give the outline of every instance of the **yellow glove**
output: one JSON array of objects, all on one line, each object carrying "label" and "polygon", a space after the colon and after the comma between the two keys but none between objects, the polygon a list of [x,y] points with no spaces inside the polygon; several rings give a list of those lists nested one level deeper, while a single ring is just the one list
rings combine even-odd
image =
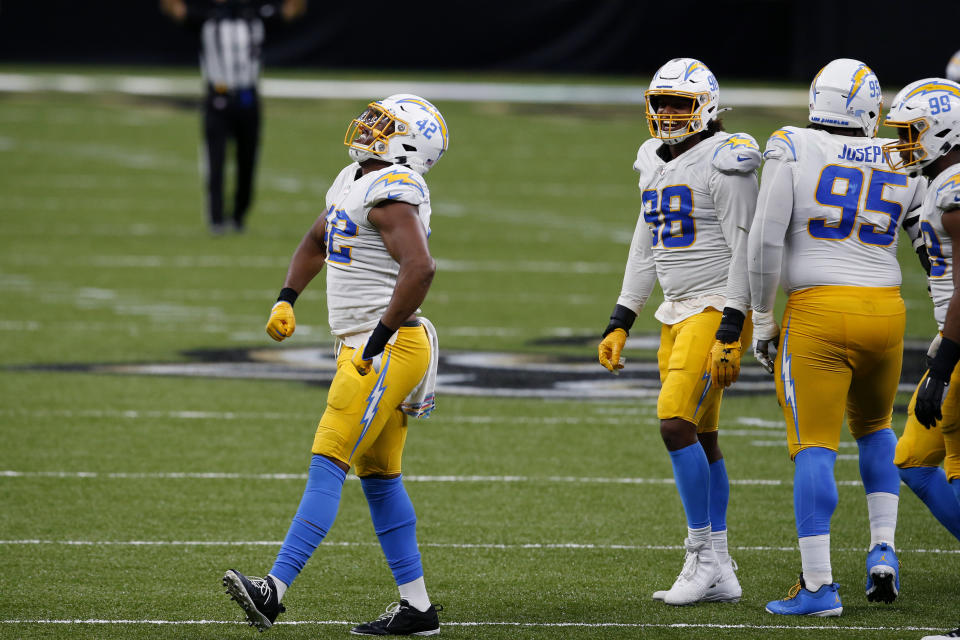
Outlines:
[{"label": "yellow glove", "polygon": [[741,344],[739,340],[726,344],[716,340],[710,352],[710,372],[712,384],[725,388],[737,381],[740,372]]},{"label": "yellow glove", "polygon": [[362,355],[366,347],[366,343],[363,346],[355,350],[351,358],[351,363],[356,369],[361,376],[365,376],[372,371],[376,374],[380,371],[383,353],[378,354],[370,359],[364,359]]},{"label": "yellow glove", "polygon": [[612,373],[616,375],[625,367],[620,357],[621,352],[625,344],[627,338],[627,334],[625,330],[620,327],[607,334],[600,343],[598,348],[599,360],[600,364]]},{"label": "yellow glove", "polygon": [[279,342],[292,335],[294,332],[296,324],[293,308],[289,302],[279,301],[272,307],[269,319],[266,328],[267,334],[274,340]]}]

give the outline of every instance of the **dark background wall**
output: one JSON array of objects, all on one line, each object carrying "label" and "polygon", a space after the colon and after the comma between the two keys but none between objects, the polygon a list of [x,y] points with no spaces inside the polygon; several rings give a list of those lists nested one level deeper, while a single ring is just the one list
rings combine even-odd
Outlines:
[{"label": "dark background wall", "polygon": [[[701,59],[722,79],[757,79],[807,82],[823,64],[836,57],[852,57],[868,62],[888,89],[921,77],[943,74],[948,59],[960,46],[960,0],[843,2],[824,0],[739,0],[733,1],[527,0],[448,3],[308,0],[308,13],[297,22],[268,31],[265,53],[267,66],[338,69],[465,70],[495,72],[525,72],[648,75],[670,57],[689,56]],[[156,0],[1,0],[0,5],[0,62],[148,65],[196,65],[196,38],[161,15]]]}]

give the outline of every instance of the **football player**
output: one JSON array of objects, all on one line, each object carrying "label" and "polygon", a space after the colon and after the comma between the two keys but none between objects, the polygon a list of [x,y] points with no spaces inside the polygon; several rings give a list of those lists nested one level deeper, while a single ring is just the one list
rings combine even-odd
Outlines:
[{"label": "football player", "polygon": [[599,347],[599,362],[614,374],[624,367],[620,355],[631,327],[658,280],[665,296],[654,316],[662,323],[658,358],[661,386],[657,404],[660,432],[672,462],[675,480],[688,524],[683,569],[669,590],[657,591],[652,596],[674,606],[701,601],[738,602],[742,593],[728,550],[726,516],[730,487],[718,440],[719,409],[723,390],[739,376],[741,339],[749,341],[749,289],[746,271],[747,234],[752,222],[758,190],[756,171],[761,159],[757,143],[749,134],[724,132],[719,118],[719,87],[715,77],[702,61],[677,57],[657,70],[646,93],[646,117],[652,138],[641,145],[633,168],[638,172],[643,209],[633,237],[620,294]]},{"label": "football player", "polygon": [[[960,540],[960,378],[953,380],[954,366],[960,354],[960,303],[954,304],[956,274],[952,267],[955,243],[960,241],[960,84],[939,78],[929,78],[909,84],[895,98],[885,124],[898,130],[899,140],[883,146],[890,169],[926,176],[931,181],[921,209],[921,227],[931,264],[928,280],[934,303],[934,315],[940,330],[929,349],[929,371],[921,381],[908,408],[908,417],[904,432],[897,444],[895,460],[903,480],[926,505],[937,519]],[[939,466],[945,460],[945,470]]]},{"label": "football player", "polygon": [[[767,142],[756,218],[749,237],[749,270],[756,356],[776,377],[777,395],[785,417],[789,453],[795,464],[794,506],[803,573],[786,598],[768,603],[766,610],[779,615],[839,616],[843,609],[830,561],[830,521],[838,502],[834,468],[844,416],[858,445],[860,473],[866,493],[871,540],[867,558],[866,594],[869,600],[891,602],[899,593],[899,565],[894,548],[900,481],[893,459],[897,439],[891,427],[893,406],[901,369],[906,310],[899,291],[901,275],[897,257],[898,230],[905,224],[916,238],[919,205],[923,196],[924,181],[888,169],[876,132],[882,106],[881,88],[876,75],[864,62],[840,58],[824,66],[809,87],[809,127],[786,126],[774,132]],[[781,272],[787,300],[780,331],[772,314]]]},{"label": "football player", "polygon": [[956,82],[960,82],[960,51],[957,51],[951,58],[948,63],[946,70],[946,75],[949,80]]},{"label": "football player", "polygon": [[273,307],[265,330],[277,342],[291,336],[295,330],[294,301],[325,264],[329,323],[336,340],[337,368],[315,436],[307,484],[298,509],[273,566],[265,578],[249,578],[232,569],[222,578],[228,594],[241,605],[250,623],[262,631],[270,627],[284,608],[280,600],[334,522],[346,473],[352,466],[361,482],[376,533],[400,592],[400,601],[375,620],[351,629],[359,635],[431,635],[439,632],[438,605],[432,604],[425,587],[416,534],[416,515],[401,478],[401,457],[407,432],[407,415],[424,416],[432,410],[437,358],[436,334],[430,322],[416,314],[431,284],[436,265],[428,249],[431,213],[430,194],[423,176],[448,149],[449,133],[442,114],[427,100],[409,94],[397,94],[372,103],[348,128],[345,141],[354,162],[342,170],[326,194],[326,208],[295,249],[279,298]]}]

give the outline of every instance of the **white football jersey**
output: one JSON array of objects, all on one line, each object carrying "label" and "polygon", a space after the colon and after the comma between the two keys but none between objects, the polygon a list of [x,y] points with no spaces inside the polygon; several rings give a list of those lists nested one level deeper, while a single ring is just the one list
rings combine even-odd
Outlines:
[{"label": "white football jersey", "polygon": [[942,223],[942,216],[945,211],[960,208],[960,164],[956,164],[941,172],[930,184],[923,202],[921,212],[921,229],[931,263],[931,272],[929,276],[930,289],[934,304],[934,315],[940,329],[942,330],[948,307],[954,291],[952,272],[952,242]]},{"label": "white football jersey", "polygon": [[429,190],[422,176],[404,166],[394,165],[362,176],[359,163],[353,163],[342,170],[326,194],[326,282],[329,325],[333,335],[340,337],[371,330],[375,327],[385,311],[392,296],[400,267],[386,249],[379,231],[368,220],[369,210],[386,201],[401,201],[416,206],[425,231],[428,235],[431,213]]},{"label": "white football jersey", "polygon": [[787,293],[815,286],[845,286],[888,287],[901,285],[901,273],[897,258],[898,231],[907,213],[921,204],[925,185],[923,178],[910,178],[904,173],[891,172],[880,149],[887,139],[836,135],[820,130],[788,126],[773,132],[767,144],[763,158],[780,160],[791,168],[793,183],[793,202],[792,213],[786,233],[781,278],[782,286]]},{"label": "white football jersey", "polygon": [[720,309],[727,305],[745,312],[749,309],[749,288],[746,270],[747,239],[754,213],[758,188],[756,173],[761,157],[757,142],[749,134],[720,132],[699,143],[676,158],[666,161],[657,154],[662,145],[661,140],[649,139],[639,149],[634,168],[640,175],[642,213],[638,221],[618,303],[639,312],[652,290],[654,269],[666,299],[655,315],[661,322],[672,324],[712,306]]}]

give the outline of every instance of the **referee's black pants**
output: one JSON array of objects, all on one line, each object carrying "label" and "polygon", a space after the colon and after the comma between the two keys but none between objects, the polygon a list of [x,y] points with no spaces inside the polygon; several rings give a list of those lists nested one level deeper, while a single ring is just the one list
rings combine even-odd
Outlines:
[{"label": "referee's black pants", "polygon": [[203,152],[206,172],[207,217],[213,231],[223,231],[225,222],[224,201],[224,171],[228,139],[234,139],[236,148],[236,177],[232,219],[234,227],[239,230],[243,228],[247,212],[253,199],[254,177],[258,153],[260,126],[260,109],[259,98],[255,89],[248,89],[219,93],[212,89],[207,92],[204,113],[204,128],[205,148]]}]

